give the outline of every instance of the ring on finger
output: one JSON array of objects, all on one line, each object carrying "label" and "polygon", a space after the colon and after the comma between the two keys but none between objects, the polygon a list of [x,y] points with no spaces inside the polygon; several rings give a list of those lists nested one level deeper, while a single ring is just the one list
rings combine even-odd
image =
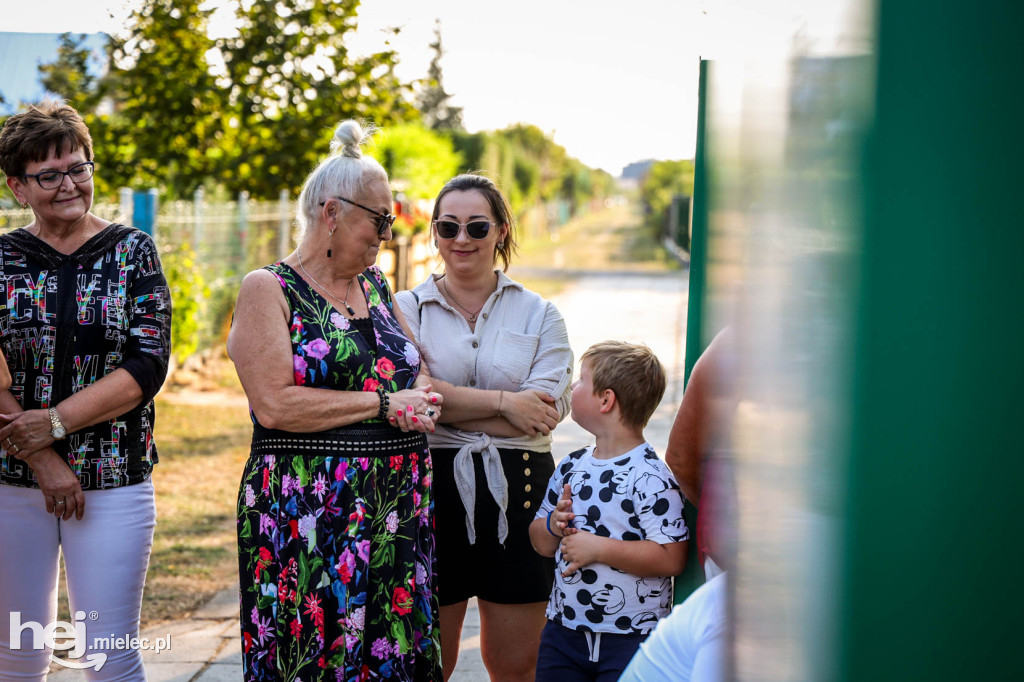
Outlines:
[{"label": "ring on finger", "polygon": [[20,452],[21,448],[15,444],[13,444],[7,449],[15,451],[14,452],[14,454],[17,454],[17,452]]},{"label": "ring on finger", "polygon": [[55,506],[60,505],[65,505],[67,501],[63,500],[57,500],[59,501],[55,501]]},{"label": "ring on finger", "polygon": [[437,413],[433,408],[428,407],[425,412],[425,416],[433,418]]}]

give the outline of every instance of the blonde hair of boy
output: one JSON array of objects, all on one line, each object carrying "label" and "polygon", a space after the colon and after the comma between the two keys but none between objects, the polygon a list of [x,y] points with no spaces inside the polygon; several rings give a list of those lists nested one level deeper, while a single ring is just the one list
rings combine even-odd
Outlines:
[{"label": "blonde hair of boy", "polygon": [[592,345],[583,355],[580,363],[588,362],[594,394],[598,395],[606,389],[611,389],[615,394],[619,407],[621,420],[626,426],[643,430],[663,397],[666,387],[666,373],[664,367],[650,348],[643,344],[635,344],[619,341],[605,341]]}]

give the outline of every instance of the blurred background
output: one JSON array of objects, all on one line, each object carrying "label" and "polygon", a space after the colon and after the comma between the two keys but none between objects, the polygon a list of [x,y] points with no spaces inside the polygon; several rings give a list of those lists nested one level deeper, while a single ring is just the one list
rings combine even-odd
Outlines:
[{"label": "blurred background", "polygon": [[[1018,191],[1024,6],[995,0],[970,4],[917,0],[756,3],[752,0],[520,3],[483,8],[463,2],[358,2],[141,0],[123,4],[71,3],[0,9],[0,115],[49,93],[67,99],[86,116],[97,149],[97,213],[153,230],[174,289],[176,374],[161,401],[161,523],[144,612],[152,619],[179,617],[232,579],[233,510],[212,501],[232,496],[249,426],[222,343],[241,275],[292,250],[295,193],[343,117],[369,118],[385,129],[373,151],[389,171],[402,217],[381,263],[399,289],[413,286],[437,265],[426,236],[431,197],[457,171],[484,170],[505,189],[521,222],[523,241],[514,276],[565,306],[568,325],[611,338],[651,327],[630,321],[627,304],[605,319],[607,296],[623,279],[594,280],[596,273],[632,277],[631,296],[651,298],[655,288],[686,313],[656,318],[680,349],[679,383],[714,336],[731,329],[709,455],[723,462],[736,498],[720,519],[729,536],[731,680],[1024,680],[1024,665],[1016,651],[1024,600],[1012,574],[1019,565],[1024,471],[1020,408],[1024,225]],[[0,197],[0,230],[14,229],[32,220],[7,193]],[[671,391],[658,422],[670,423],[680,395]],[[702,579],[677,580],[678,602]]]}]

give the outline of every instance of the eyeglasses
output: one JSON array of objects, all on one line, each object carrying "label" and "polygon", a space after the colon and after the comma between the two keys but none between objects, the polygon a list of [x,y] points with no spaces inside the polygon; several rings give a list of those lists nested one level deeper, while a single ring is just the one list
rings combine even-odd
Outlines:
[{"label": "eyeglasses", "polygon": [[[384,214],[358,203],[336,195],[334,198],[356,206],[367,211],[377,217],[376,224],[378,237],[383,238],[386,233],[396,220],[397,216],[390,214]],[[327,202],[325,201],[319,203],[320,206],[324,206]]]},{"label": "eyeglasses", "polygon": [[21,174],[25,178],[34,177],[41,189],[54,189],[60,187],[63,183],[64,177],[68,175],[75,184],[80,184],[92,178],[94,173],[94,162],[89,161],[78,164],[66,171],[48,171],[36,174]]},{"label": "eyeglasses", "polygon": [[457,237],[462,226],[465,225],[468,236],[475,240],[481,240],[486,238],[492,225],[497,225],[501,223],[478,220],[469,222],[465,224],[450,220],[436,220],[434,223],[438,236],[443,239],[453,239]]}]

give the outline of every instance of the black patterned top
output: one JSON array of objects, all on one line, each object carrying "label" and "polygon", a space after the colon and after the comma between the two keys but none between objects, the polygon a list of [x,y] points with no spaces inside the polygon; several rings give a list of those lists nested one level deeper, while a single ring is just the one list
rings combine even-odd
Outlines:
[{"label": "black patterned top", "polygon": [[[24,410],[52,407],[118,368],[128,371],[143,390],[142,402],[128,413],[73,433],[52,445],[77,475],[84,491],[136,484],[148,479],[158,458],[153,436],[154,407],[152,400],[166,377],[170,348],[171,298],[154,242],[142,231],[114,223],[102,230],[72,254],[62,254],[23,228],[0,237],[0,339],[13,379],[12,393]],[[0,483],[24,487],[38,487],[34,474],[26,464],[0,449]]]}]

